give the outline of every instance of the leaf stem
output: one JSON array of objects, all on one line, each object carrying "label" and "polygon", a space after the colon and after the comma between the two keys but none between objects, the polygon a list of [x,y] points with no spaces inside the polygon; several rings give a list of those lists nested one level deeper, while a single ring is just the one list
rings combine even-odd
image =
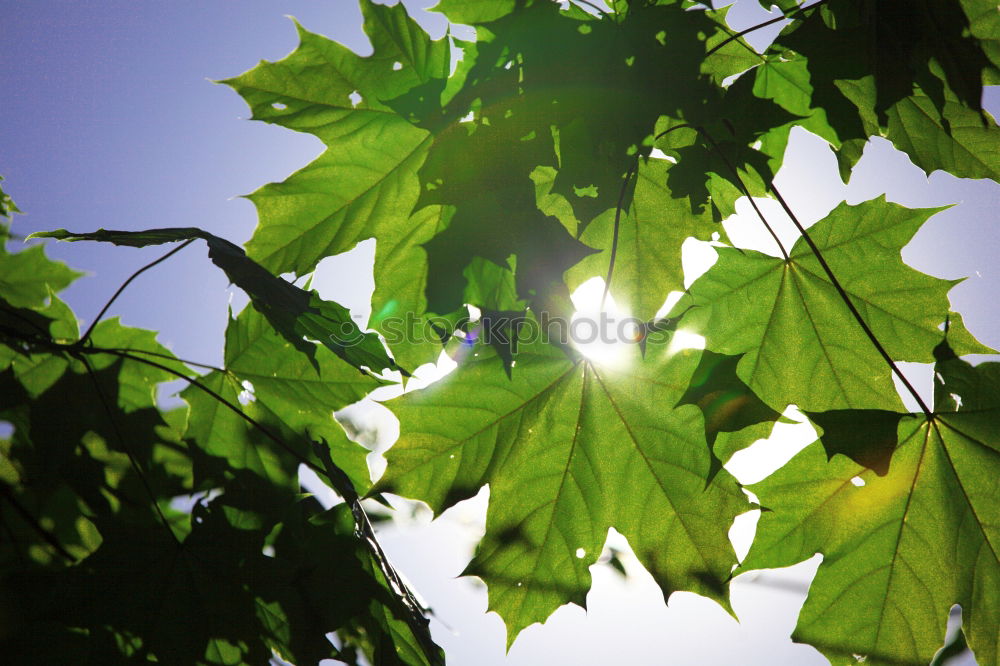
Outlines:
[{"label": "leaf stem", "polygon": [[783,257],[787,261],[789,257],[788,253],[775,232],[768,222],[743,181],[734,165],[729,160],[716,142],[706,130],[700,126],[695,128],[700,133],[711,143],[714,150],[722,160],[733,175],[739,185],[740,190],[745,195],[764,226],[776,243]]},{"label": "leaf stem", "polygon": [[714,140],[703,127],[683,123],[670,128],[660,133],[654,137],[654,142],[671,132],[680,129],[693,129],[710,142],[713,149],[731,172],[738,183],[741,191],[747,198],[764,226],[775,241],[784,258],[788,259],[787,251],[757,205],[735,167],[728,159]]},{"label": "leaf stem", "polygon": [[238,407],[216,392],[199,381],[161,363],[112,349],[103,349],[99,351],[91,348],[87,352],[100,353],[106,353],[139,362],[160,369],[186,381],[190,384],[198,388],[228,408],[292,456],[300,463],[305,465],[317,473],[326,475],[323,469],[300,454],[280,438],[273,434],[267,428],[244,412]]},{"label": "leaf stem", "polygon": [[606,15],[605,11],[597,5],[593,3],[588,0],[574,0],[575,2],[589,7],[595,10],[598,14],[602,16]]},{"label": "leaf stem", "polygon": [[825,4],[828,0],[818,0],[820,1],[806,7],[800,7],[793,11],[775,18],[747,28],[734,34],[717,44],[706,52],[705,57],[706,59],[729,43],[749,33],[787,19],[791,19],[795,17],[799,14]]},{"label": "leaf stem", "polygon": [[104,348],[92,346],[87,348],[95,352],[103,352],[107,353],[116,352],[123,352],[132,354],[139,353],[145,354],[169,360],[174,360],[184,364],[202,368],[219,372],[223,374],[231,374],[228,370],[207,364],[149,350],[126,348]]},{"label": "leaf stem", "polygon": [[75,354],[84,365],[94,385],[99,400],[102,404],[120,446],[127,456],[131,465],[145,490],[156,513],[165,528],[170,534],[176,545],[180,547],[181,543],[159,505],[149,482],[131,448],[126,442],[119,428],[109,403],[89,361],[83,354]]},{"label": "leaf stem", "polygon": [[600,304],[600,312],[604,311],[606,299],[610,289],[616,258],[618,245],[620,226],[620,220],[625,196],[632,177],[636,172],[638,167],[638,161],[626,172],[620,191],[616,208],[613,230],[613,236],[608,269],[606,276],[604,288]]},{"label": "leaf stem", "polygon": [[163,262],[189,245],[196,239],[192,238],[184,242],[161,257],[140,268],[125,280],[104,306],[90,325],[77,344],[82,346],[90,337],[94,329],[110,307],[114,302],[128,286],[131,282],[144,272]]},{"label": "leaf stem", "polygon": [[772,181],[770,189],[807,244],[834,287],[856,321],[875,348],[889,366],[891,370],[904,386],[917,403],[921,410],[928,418],[932,417],[932,412],[910,382],[900,370],[855,306],[847,293],[835,275],[818,247],[789,206]]},{"label": "leaf stem", "polygon": [[[425,655],[433,663],[437,663],[433,641],[428,631],[428,622],[421,607],[404,581],[392,565],[377,539],[371,522],[350,480],[333,462],[328,449],[319,442],[313,441],[313,450],[326,469],[326,475],[331,481],[350,507],[360,537],[392,590],[406,611],[405,621],[414,635],[420,642]],[[337,480],[341,477],[347,488],[340,488]]]}]

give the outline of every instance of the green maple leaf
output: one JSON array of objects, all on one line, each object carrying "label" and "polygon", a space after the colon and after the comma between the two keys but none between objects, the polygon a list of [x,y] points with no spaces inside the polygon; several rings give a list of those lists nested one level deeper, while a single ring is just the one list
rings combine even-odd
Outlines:
[{"label": "green maple leaf", "polygon": [[1000,83],[1000,35],[1000,14],[996,10],[995,4],[990,0],[959,0],[969,21],[969,31],[973,37],[979,40],[979,44],[992,66],[984,71],[983,84],[995,85]]},{"label": "green maple leaf", "polygon": [[743,569],[783,567],[821,552],[824,558],[799,617],[793,639],[815,645],[835,664],[855,663],[858,654],[869,664],[927,664],[943,642],[948,611],[954,603],[962,605],[964,633],[980,664],[996,663],[1000,612],[995,592],[1000,582],[1000,538],[995,517],[1000,514],[1000,486],[995,482],[1000,471],[1000,363],[985,363],[973,368],[949,352],[938,362],[935,411],[931,416],[895,414],[898,429],[880,417],[884,425],[871,435],[862,428],[873,420],[863,415],[831,421],[822,439],[855,440],[857,447],[874,447],[890,431],[895,449],[884,477],[844,456],[835,455],[828,463],[820,443],[812,444],[773,476],[751,487],[766,509]]},{"label": "green maple leaf", "polygon": [[[275,539],[270,525],[244,509],[228,494],[194,509],[192,530],[178,543],[159,526],[97,520],[104,543],[80,565],[49,576],[23,571],[23,584],[7,586],[8,599],[19,602],[21,611],[3,638],[4,653],[16,661],[35,661],[41,653],[51,662],[84,656],[103,663],[121,663],[122,659],[219,666],[267,663],[274,653],[302,664],[339,656],[325,635],[334,630],[362,631],[376,648],[368,655],[374,663],[416,666],[441,663],[440,655],[420,645],[391,602],[392,594],[353,535],[354,525],[344,505],[322,514],[315,500],[296,501],[293,495],[280,496],[281,523]],[[76,632],[84,632],[89,639],[84,647],[69,639]],[[196,627],[189,621],[193,612],[201,618]],[[274,549],[270,557],[261,552],[266,545]]]},{"label": "green maple leaf", "polygon": [[99,369],[120,362],[118,398],[118,406],[126,413],[137,409],[157,407],[156,388],[158,384],[182,377],[189,377],[193,375],[190,369],[174,358],[172,353],[158,342],[154,331],[123,326],[117,317],[101,320],[94,328],[90,339],[94,347],[120,350],[135,356],[155,361],[168,369],[155,367],[138,360],[105,354],[97,356],[90,360],[92,367]]},{"label": "green maple leaf", "polygon": [[[255,119],[316,135],[330,148],[315,161],[280,183],[270,183],[251,195],[261,222],[247,246],[251,256],[274,272],[309,273],[323,257],[347,251],[366,238],[378,237],[375,268],[378,279],[372,305],[372,324],[385,334],[406,367],[416,367],[435,358],[441,346],[402,329],[408,314],[413,316],[417,334],[426,325],[426,252],[421,246],[446,227],[449,213],[437,207],[412,213],[420,193],[417,171],[426,157],[432,135],[411,122],[433,111],[449,72],[449,52],[446,40],[432,40],[407,14],[402,4],[388,7],[362,1],[366,32],[372,39],[374,54],[361,58],[343,46],[296,25],[301,42],[294,52],[279,62],[264,62],[241,76],[226,80],[250,105]],[[416,97],[402,99],[412,90]]]},{"label": "green maple leaf", "polygon": [[727,16],[731,5],[714,10],[705,10],[705,14],[718,24],[713,34],[708,36],[705,41],[705,46],[712,54],[703,60],[701,67],[702,73],[709,74],[717,85],[722,86],[727,78],[745,71],[758,64],[763,58],[742,37],[733,39],[733,31],[727,26]]},{"label": "green maple leaf", "polygon": [[39,383],[27,382],[24,387],[37,395],[58,378],[64,368],[57,367],[65,360],[44,353],[33,358],[31,345],[25,348],[25,341],[35,338],[56,340],[62,343],[74,342],[79,334],[75,316],[55,294],[66,287],[81,274],[69,268],[62,262],[50,260],[41,246],[31,247],[15,253],[7,252],[8,228],[0,223],[0,344],[0,369],[5,369],[15,362],[19,365],[16,372],[23,376],[29,368],[33,371],[38,362],[47,366],[41,373]]},{"label": "green maple leaf", "polygon": [[823,110],[837,141],[833,141],[845,180],[869,136],[884,136],[928,173],[941,168],[961,177],[999,179],[995,157],[1000,150],[1000,132],[991,116],[982,109],[982,84],[996,79],[997,53],[995,42],[989,41],[990,27],[996,22],[995,5],[979,0],[954,0],[911,3],[900,0],[836,0],[803,15],[780,35],[769,52],[783,59],[805,58],[812,90],[812,107]]},{"label": "green maple leaf", "polygon": [[63,262],[47,259],[43,246],[33,246],[15,253],[8,253],[5,244],[0,241],[0,295],[9,304],[18,308],[30,308],[43,307],[50,293],[61,291],[82,274],[69,268]]},{"label": "green maple leaf", "polygon": [[401,437],[388,454],[388,471],[375,489],[425,500],[436,513],[476,493],[488,482],[491,494],[486,533],[466,573],[481,577],[489,587],[490,609],[498,612],[507,624],[509,644],[528,625],[545,620],[559,605],[571,602],[583,606],[591,582],[588,567],[597,560],[610,526],[622,533],[667,595],[676,590],[693,590],[728,605],[725,587],[734,555],[726,534],[730,520],[747,506],[733,479],[722,471],[709,483],[710,462],[700,410],[690,404],[672,409],[683,394],[698,361],[698,352],[672,350],[665,344],[648,348],[644,359],[635,347],[627,367],[616,369],[570,358],[549,344],[537,343],[520,347],[511,380],[501,371],[501,359],[485,348],[440,383],[387,403],[401,421]]},{"label": "green maple leaf", "polygon": [[[725,45],[708,67],[703,67],[704,50],[729,34],[723,27],[725,12],[687,11],[683,3],[634,4],[599,19],[572,6],[563,11],[546,2],[529,2],[500,13],[479,31],[474,63],[463,71],[465,86],[448,104],[452,120],[471,110],[471,116],[438,132],[420,175],[426,186],[420,202],[452,205],[457,208],[450,227],[428,246],[431,260],[428,294],[439,297],[430,307],[442,311],[456,307],[461,290],[459,275],[473,253],[501,265],[511,253],[518,256],[518,293],[537,310],[558,310],[562,273],[587,255],[587,244],[577,245],[545,216],[556,216],[572,235],[615,207],[624,178],[637,156],[649,154],[657,121],[666,116],[679,123],[708,124],[740,169],[748,159],[757,171],[766,172],[765,158],[745,148],[775,122],[786,123],[779,107],[748,96],[742,102],[768,108],[766,113],[743,114],[730,99],[721,105],[733,111],[732,118],[720,119],[718,82],[761,59],[740,39]],[[697,155],[684,161],[674,197],[690,196],[692,207],[702,208],[710,191],[723,189],[721,182],[706,186],[705,163],[711,163],[719,181],[734,179],[707,147],[698,145]],[[546,196],[559,195],[572,208],[569,216],[538,200],[541,171],[550,183]],[[739,190],[731,184],[718,208],[728,211]],[[744,177],[763,193],[762,176]],[[629,104],[608,104],[610,90]],[[468,155],[490,154],[490,161],[468,160]],[[581,71],[575,64],[585,59],[594,65]],[[696,141],[690,138],[676,147],[687,147]],[[441,8],[452,17],[455,6]],[[529,179],[535,183],[536,195],[532,197]]]},{"label": "green maple leaf", "polygon": [[837,133],[830,125],[824,108],[811,107],[813,90],[805,57],[789,57],[784,54],[779,56],[769,55],[754,70],[753,94],[761,98],[770,99],[797,118],[796,122],[782,125],[770,130],[761,136],[761,152],[771,156],[782,156],[788,141],[790,131],[793,126],[802,127],[826,140],[837,149],[845,149]]},{"label": "green maple leaf", "polygon": [[451,23],[456,23],[473,25],[487,23],[499,19],[515,10],[516,0],[441,0],[431,9],[445,15]]},{"label": "green maple leaf", "polygon": [[[100,538],[91,522],[95,516],[119,515],[128,520],[149,520],[153,515],[145,483],[152,483],[165,494],[159,509],[170,516],[169,497],[191,492],[190,466],[166,464],[177,459],[173,452],[178,430],[175,415],[164,415],[149,407],[137,407],[126,412],[118,408],[119,404],[133,404],[133,399],[119,399],[134,390],[130,380],[122,381],[123,364],[119,361],[89,370],[80,363],[63,361],[61,374],[38,393],[30,382],[12,372],[1,375],[0,417],[14,426],[13,436],[3,445],[4,471],[0,484],[32,516],[41,518],[49,527],[51,533],[69,555],[79,558],[87,555],[100,545]],[[52,551],[52,544],[26,522],[5,517],[3,522],[21,536],[11,545],[30,551],[33,561],[50,565],[64,561]],[[144,471],[140,477],[131,460]]]},{"label": "green maple leaf", "polygon": [[[793,402],[808,411],[863,408],[902,411],[887,365],[855,321],[804,240],[798,240],[786,260],[748,250],[717,248],[719,259],[712,268],[696,281],[675,308],[675,313],[694,304],[681,325],[705,336],[708,349],[730,355],[744,355],[738,366],[738,376],[767,403],[778,410]],[[942,325],[949,316],[948,291],[957,281],[934,278],[904,265],[898,252],[936,209],[908,209],[880,198],[852,206],[843,203],[808,231],[854,304],[894,360],[930,362]],[[956,322],[952,335],[959,353],[990,353]]]},{"label": "green maple leaf", "polygon": [[[0,324],[3,328],[0,336],[7,344],[0,347],[0,357],[4,365],[12,368],[14,375],[28,394],[34,397],[39,396],[58,380],[69,366],[69,361],[63,354],[53,353],[53,349],[44,345],[44,340],[51,339],[63,344],[74,342],[79,338],[78,323],[70,308],[50,291],[48,305],[31,309],[14,307],[0,299]],[[25,345],[25,336],[35,342]]]},{"label": "green maple leaf", "polygon": [[416,368],[425,363],[436,361],[442,350],[441,340],[433,334],[434,315],[428,312],[426,295],[427,273],[427,253],[423,245],[446,228],[452,211],[443,206],[427,206],[416,212],[410,219],[408,229],[401,233],[388,233],[380,237],[376,245],[374,274],[378,276],[372,298],[372,312],[369,325],[382,333],[394,356],[403,367]]},{"label": "green maple leaf", "polygon": [[706,350],[702,352],[699,364],[692,377],[689,387],[677,405],[689,404],[698,405],[704,414],[706,439],[711,447],[719,433],[736,432],[760,423],[769,423],[778,420],[782,416],[762,402],[736,375],[737,358],[714,353]]},{"label": "green maple leaf", "polygon": [[250,255],[273,272],[309,273],[321,258],[342,252],[377,233],[403,233],[420,191],[415,173],[425,157],[431,136],[389,107],[386,103],[435,78],[443,81],[449,72],[449,54],[446,40],[431,41],[425,32],[407,16],[402,4],[389,7],[362,0],[366,31],[375,49],[370,57],[359,57],[344,46],[297,26],[301,43],[294,52],[280,62],[263,62],[241,76],[222,81],[236,90],[250,104],[255,119],[314,134],[330,148],[314,162],[282,182],[268,185],[249,196],[258,209],[261,223],[247,246]]},{"label": "green maple leaf", "polygon": [[657,147],[680,162],[668,172],[668,184],[675,197],[687,197],[693,210],[703,210],[709,202],[717,221],[734,214],[736,200],[743,196],[765,196],[769,194],[769,185],[781,164],[788,132],[798,119],[775,101],[759,95],[750,76],[742,75],[725,90],[724,98],[714,104],[707,104],[688,123],[665,117],[658,122]]},{"label": "green maple leaf", "polygon": [[385,382],[360,373],[325,350],[317,350],[315,365],[296,352],[293,346],[269,328],[265,319],[252,308],[248,308],[230,322],[226,334],[226,374],[215,371],[200,379],[201,383],[234,405],[240,405],[243,394],[242,411],[271,429],[298,453],[297,457],[262,435],[236,413],[197,386],[186,388],[182,395],[192,408],[187,434],[208,454],[226,459],[232,468],[248,470],[280,487],[298,488],[297,469],[302,459],[313,460],[309,439],[327,442],[334,462],[362,490],[370,485],[365,448],[349,440],[333,416],[334,411],[357,401]]},{"label": "green maple leaf", "polygon": [[[914,163],[928,173],[941,169],[960,177],[971,178],[989,178],[1000,181],[1000,129],[986,111],[977,111],[966,106],[947,88],[942,94],[943,102],[938,101],[916,88],[912,94],[893,105],[886,112],[887,122],[884,134],[896,148],[907,153]],[[864,109],[873,97],[872,79],[838,82],[838,87],[844,95]],[[872,114],[863,110],[861,116],[866,128],[872,134],[879,133]],[[852,148],[854,154],[860,156],[860,148]]]},{"label": "green maple leaf", "polygon": [[[684,11],[683,3],[636,4],[599,20],[573,6],[563,12],[548,2],[526,3],[480,30],[482,39],[477,45],[476,62],[467,74],[467,85],[449,106],[473,111],[471,120],[437,135],[420,177],[429,186],[421,201],[455,205],[458,209],[451,225],[439,242],[455,255],[442,260],[452,264],[440,283],[451,284],[464,266],[461,247],[501,264],[511,254],[518,254],[519,291],[524,299],[558,281],[563,271],[586,254],[548,227],[543,244],[552,246],[547,263],[537,256],[536,230],[548,224],[539,214],[527,182],[539,167],[555,169],[551,191],[569,201],[582,228],[616,204],[623,179],[638,155],[648,155],[657,121],[664,116],[691,123],[707,123],[718,115],[714,108],[721,96],[715,80],[746,68],[755,56],[737,41],[726,46],[714,68],[701,72],[706,41],[718,41],[725,12]],[[698,206],[705,204],[704,172],[688,177],[701,184],[693,187]],[[490,154],[491,161],[468,161],[466,155]],[[681,170],[698,171],[702,165],[692,158]],[[494,228],[483,220],[496,219],[501,210],[504,223]],[[608,90],[628,104],[608,104]],[[538,265],[544,266],[548,273],[529,282]],[[591,68],[576,67],[583,60],[593,63]],[[464,162],[467,168],[457,169],[453,165]]]}]

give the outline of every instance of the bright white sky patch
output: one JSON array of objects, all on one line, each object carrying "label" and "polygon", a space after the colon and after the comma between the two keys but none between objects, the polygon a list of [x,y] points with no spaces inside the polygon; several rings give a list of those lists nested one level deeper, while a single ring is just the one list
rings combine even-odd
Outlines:
[{"label": "bright white sky patch", "polygon": [[635,342],[628,339],[637,333],[635,324],[628,321],[632,316],[623,308],[619,307],[610,292],[605,300],[602,316],[601,302],[604,293],[605,283],[601,277],[594,277],[580,285],[572,294],[571,298],[576,310],[570,322],[570,337],[572,345],[590,360],[605,366],[621,366],[627,363],[630,351]]}]

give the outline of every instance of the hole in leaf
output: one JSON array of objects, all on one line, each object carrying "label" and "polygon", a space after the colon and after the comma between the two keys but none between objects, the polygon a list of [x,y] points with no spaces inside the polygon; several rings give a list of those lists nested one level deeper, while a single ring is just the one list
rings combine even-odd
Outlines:
[{"label": "hole in leaf", "polygon": [[582,24],[577,29],[580,34],[586,35],[592,33],[592,29],[589,25]]},{"label": "hole in leaf", "polygon": [[862,487],[866,485],[866,482],[860,476],[856,476],[851,479],[852,484],[857,487]]},{"label": "hole in leaf", "polygon": [[401,70],[403,66],[401,62],[397,61],[393,63],[392,67],[393,71],[397,71]]},{"label": "hole in leaf", "polygon": [[242,383],[243,389],[238,396],[238,400],[241,405],[246,405],[255,401],[255,397],[253,384],[245,379]]},{"label": "hole in leaf", "polygon": [[582,559],[585,557],[586,553],[585,549],[581,548],[577,548],[575,552],[575,554],[578,559]]},{"label": "hole in leaf", "polygon": [[357,107],[363,100],[362,96],[356,90],[349,94],[349,99],[354,107]]},{"label": "hole in leaf", "polygon": [[270,106],[276,110],[284,110],[288,108],[286,104],[279,102],[275,102]]},{"label": "hole in leaf", "polygon": [[666,154],[661,149],[657,148],[653,148],[650,152],[650,158],[663,159],[676,164],[677,162],[676,158]]},{"label": "hole in leaf", "polygon": [[598,189],[596,185],[592,184],[582,188],[574,186],[574,194],[579,197],[584,197],[597,198],[598,194]]}]

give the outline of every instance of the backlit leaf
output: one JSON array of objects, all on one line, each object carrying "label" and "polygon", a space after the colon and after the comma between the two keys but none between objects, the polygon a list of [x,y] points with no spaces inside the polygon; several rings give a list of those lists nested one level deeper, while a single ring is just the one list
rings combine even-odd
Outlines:
[{"label": "backlit leaf", "polygon": [[[792,401],[804,410],[877,409],[900,411],[901,404],[891,381],[890,370],[847,309],[805,241],[800,239],[791,250],[789,261],[748,250],[718,247],[719,261],[693,285],[674,311],[694,304],[682,324],[705,336],[709,349],[731,355],[745,354],[738,364],[738,376],[767,403],[779,411]],[[880,198],[854,206],[842,204],[808,231],[862,316],[895,360],[930,362],[949,310],[947,292],[956,282],[927,276],[903,264],[899,252],[934,210],[908,209]],[[988,349],[972,341],[958,353],[988,353]]]},{"label": "backlit leaf", "polygon": [[[995,592],[1000,581],[1000,538],[995,518],[1000,514],[1000,488],[995,481],[1000,471],[1000,364],[986,363],[974,368],[957,358],[937,363],[939,379],[935,413],[931,416],[903,416],[898,425],[898,443],[884,477],[839,454],[827,462],[820,443],[812,444],[773,476],[751,487],[765,508],[756,537],[743,569],[787,566],[821,551],[824,557],[792,638],[815,645],[834,663],[850,663],[859,654],[869,664],[928,663],[943,642],[948,611],[954,603],[962,605],[964,633],[979,663],[996,663],[999,608]],[[959,396],[962,404],[956,408],[952,396]],[[811,489],[807,495],[799,490],[804,484]]]},{"label": "backlit leaf", "polygon": [[490,590],[490,609],[498,612],[508,626],[508,643],[529,624],[544,621],[559,605],[570,602],[583,606],[591,582],[588,567],[598,559],[610,526],[622,533],[667,596],[675,590],[694,590],[728,606],[724,585],[734,558],[726,533],[729,521],[747,505],[732,478],[723,471],[708,483],[710,462],[700,410],[690,405],[674,408],[698,361],[698,352],[672,350],[666,343],[648,349],[643,359],[634,346],[626,366],[618,368],[572,359],[549,345],[538,343],[520,347],[510,381],[500,369],[500,359],[485,349],[440,383],[387,403],[401,421],[401,438],[388,454],[389,468],[375,489],[425,500],[436,513],[490,485],[486,535],[466,572],[483,578]]}]

